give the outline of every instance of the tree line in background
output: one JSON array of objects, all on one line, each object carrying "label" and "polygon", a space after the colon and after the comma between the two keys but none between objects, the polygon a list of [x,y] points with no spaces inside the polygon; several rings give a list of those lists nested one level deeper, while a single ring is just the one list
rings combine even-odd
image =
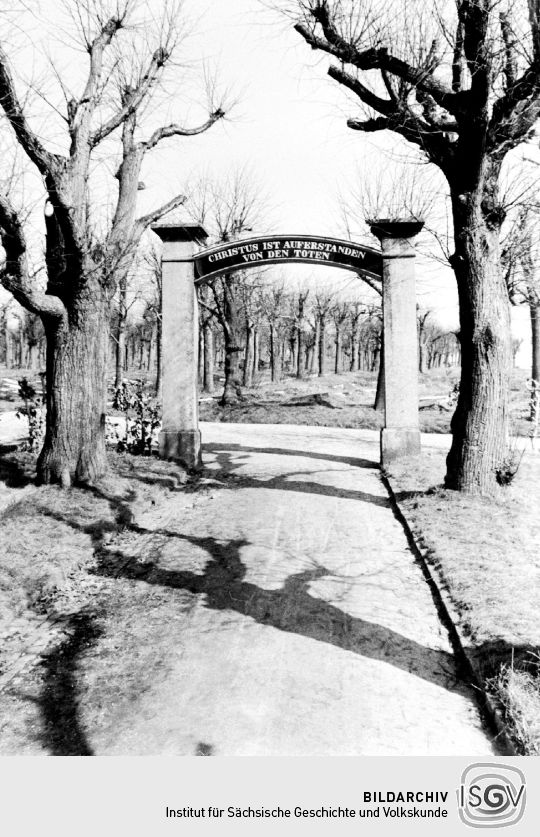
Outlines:
[{"label": "tree line in background", "polygon": [[[221,404],[234,404],[242,397],[242,390],[258,383],[262,377],[278,383],[285,375],[300,378],[359,371],[374,372],[380,370],[381,334],[381,311],[377,305],[348,298],[340,298],[340,292],[306,288],[287,292],[284,280],[269,282],[266,276],[237,275],[228,277],[229,293],[236,297],[237,304],[229,307],[228,321],[223,311],[215,315],[204,299],[214,295],[211,288],[200,289],[199,372],[201,391],[207,394],[220,394],[219,387],[222,380]],[[148,283],[140,315],[131,315],[122,292],[117,292],[109,322],[110,346],[109,383],[118,388],[124,379],[142,375],[152,381],[154,392],[159,393],[161,382],[161,355],[160,274],[159,261],[152,252],[155,263],[154,283]],[[15,372],[22,369],[43,372],[45,368],[46,339],[40,318],[9,301],[0,308],[0,365]],[[439,327],[431,312],[419,310],[417,315],[419,371],[424,372],[434,368],[454,366],[459,363],[459,342],[455,334]],[[226,330],[237,334],[238,361],[232,382],[226,379]],[[383,406],[379,395],[378,409]]]}]

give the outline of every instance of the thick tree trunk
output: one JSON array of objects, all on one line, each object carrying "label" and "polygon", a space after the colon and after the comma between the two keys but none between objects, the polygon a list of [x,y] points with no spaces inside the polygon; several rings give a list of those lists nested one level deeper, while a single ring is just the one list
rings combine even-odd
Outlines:
[{"label": "thick tree trunk", "polygon": [[472,493],[490,493],[496,485],[498,472],[504,465],[508,449],[509,380],[511,365],[511,338],[509,301],[499,261],[499,223],[495,217],[486,219],[484,196],[452,194],[456,249],[451,261],[457,278],[460,311],[461,373],[459,398],[451,424],[453,439],[447,462],[445,485],[449,488]]},{"label": "thick tree trunk", "polygon": [[45,441],[37,463],[38,478],[41,483],[59,483],[65,487],[74,484],[92,484],[106,472],[105,433],[106,401],[106,377],[108,342],[108,300],[98,282],[94,282],[71,303],[69,315],[64,321],[44,321],[47,338],[46,378],[47,382],[47,412]]},{"label": "thick tree trunk", "polygon": [[531,376],[534,381],[539,382],[540,370],[540,298],[536,295],[529,294],[529,306],[531,325],[532,353],[532,359]]},{"label": "thick tree trunk", "polygon": [[220,403],[223,406],[236,404],[240,400],[241,394],[240,367],[240,358],[241,348],[235,342],[225,339],[225,354],[224,365],[225,381],[223,394]]},{"label": "thick tree trunk", "polygon": [[220,319],[223,331],[224,347],[224,367],[225,379],[224,390],[220,402],[222,406],[237,404],[242,395],[240,374],[241,332],[239,309],[235,277],[227,275],[222,278],[222,313]]}]

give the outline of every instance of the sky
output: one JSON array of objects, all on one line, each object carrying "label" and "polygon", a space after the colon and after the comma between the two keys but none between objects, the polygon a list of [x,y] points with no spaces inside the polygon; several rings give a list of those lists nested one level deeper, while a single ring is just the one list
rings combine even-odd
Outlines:
[{"label": "sky", "polygon": [[[343,201],[354,204],[355,196],[361,197],[374,177],[403,171],[406,144],[386,132],[367,135],[347,129],[346,119],[357,114],[357,105],[347,92],[326,76],[330,58],[309,48],[287,20],[255,0],[184,0],[183,12],[190,31],[181,46],[190,81],[182,85],[181,75],[169,94],[169,100],[161,116],[196,125],[204,118],[204,94],[200,85],[192,81],[214,71],[218,89],[225,91],[225,100],[235,102],[224,121],[198,137],[169,139],[147,157],[142,174],[145,190],[139,194],[143,211],[186,189],[199,175],[220,178],[243,168],[259,184],[270,208],[267,228],[255,231],[344,237]],[[457,296],[452,271],[444,264],[420,257],[417,264],[417,295],[421,309],[432,309],[437,320],[449,328],[457,327]],[[356,279],[351,274],[317,268],[290,268],[286,272],[292,284],[302,280],[335,283],[337,277],[355,292]],[[30,40],[23,30],[19,40],[19,65],[32,65],[46,37],[36,30]],[[69,49],[59,46],[54,56],[65,67],[64,72],[71,72]],[[362,238],[367,230],[357,223],[353,225],[353,237]],[[425,236],[419,243],[424,250],[429,243]],[[33,0],[43,10],[45,1]]]}]

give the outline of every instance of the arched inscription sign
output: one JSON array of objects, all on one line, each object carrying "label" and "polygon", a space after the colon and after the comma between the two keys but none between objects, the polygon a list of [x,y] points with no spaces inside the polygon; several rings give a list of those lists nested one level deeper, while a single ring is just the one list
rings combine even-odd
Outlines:
[{"label": "arched inscription sign", "polygon": [[195,282],[200,283],[224,273],[265,265],[287,262],[317,264],[342,268],[380,278],[382,274],[382,257],[380,251],[348,241],[315,236],[279,235],[240,240],[219,245],[194,254]]}]

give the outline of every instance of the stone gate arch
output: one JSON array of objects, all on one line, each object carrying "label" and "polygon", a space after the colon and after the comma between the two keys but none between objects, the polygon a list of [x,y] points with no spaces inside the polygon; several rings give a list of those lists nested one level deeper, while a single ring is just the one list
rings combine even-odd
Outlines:
[{"label": "stone gate arch", "polygon": [[310,235],[272,235],[232,241],[201,250],[208,236],[201,226],[195,224],[177,225],[160,223],[151,227],[163,242],[162,271],[162,356],[163,418],[158,449],[162,458],[176,460],[190,469],[201,466],[201,438],[198,415],[198,317],[196,286],[225,273],[278,263],[308,263],[349,270],[382,279],[383,330],[384,336],[384,426],[381,432],[381,465],[397,457],[420,452],[418,401],[415,274],[414,267],[414,239],[422,227],[422,222],[380,220],[370,224],[371,230],[381,243],[381,251],[351,241]]}]

